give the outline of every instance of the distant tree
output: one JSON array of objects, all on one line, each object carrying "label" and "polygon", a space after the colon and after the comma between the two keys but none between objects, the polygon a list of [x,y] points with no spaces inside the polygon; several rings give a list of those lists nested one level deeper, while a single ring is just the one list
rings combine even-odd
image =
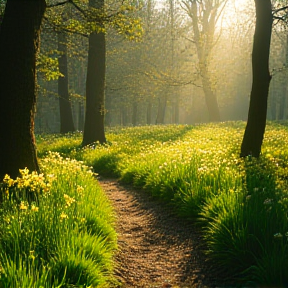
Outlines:
[{"label": "distant tree", "polygon": [[96,27],[89,35],[88,61],[86,87],[86,111],[82,146],[86,146],[95,142],[104,143],[106,142],[104,124],[104,120],[106,111],[105,106],[105,91],[106,69],[106,37],[107,27],[113,27],[117,32],[117,33],[125,35],[129,40],[137,39],[141,34],[142,30],[138,19],[129,18],[130,11],[134,11],[136,9],[133,4],[133,1],[121,2],[115,1],[115,9],[113,10],[113,5],[109,5],[110,12],[105,5],[105,0],[89,0],[89,8],[95,16],[91,20],[91,24]]},{"label": "distant tree", "polygon": [[247,123],[241,147],[241,157],[249,156],[259,157],[261,152],[261,148],[265,131],[266,123],[268,94],[271,77],[269,70],[269,62],[270,46],[273,20],[272,13],[271,0],[255,0],[256,14],[256,23],[252,56],[252,67],[253,79],[252,88],[250,96],[250,103]]},{"label": "distant tree", "polygon": [[211,81],[209,67],[212,50],[215,45],[215,31],[217,22],[222,11],[227,1],[228,0],[182,0],[183,7],[186,12],[192,21],[193,37],[191,40],[196,46],[198,58],[199,67],[205,99],[210,121],[220,121],[220,115],[217,98],[213,89],[213,84]]},{"label": "distant tree", "polygon": [[[287,75],[288,77],[288,5],[288,0],[272,0],[273,14],[273,18],[275,22],[274,28],[277,30],[277,36],[279,39],[279,29],[283,30],[284,34],[286,34],[286,38],[283,42],[286,44],[284,53],[285,57],[283,67],[280,69],[282,73],[280,73],[282,82],[278,85],[277,89],[281,91],[278,96],[281,99],[272,99],[276,97],[271,97],[270,100],[272,102],[272,106],[270,102],[272,113],[272,118],[282,120],[286,119],[286,105],[288,94]],[[276,113],[277,111],[276,105],[279,100],[279,113]],[[276,50],[279,50],[278,46]]]},{"label": "distant tree", "polygon": [[[105,75],[106,57],[106,46],[105,33],[103,25],[100,25],[99,29],[93,32],[89,36],[88,63],[87,71],[86,88],[86,109],[83,140],[81,145],[85,146],[91,144],[94,142],[98,141],[102,144],[106,142],[104,127],[104,116],[105,112],[104,103]],[[89,6],[100,11],[104,11],[104,0],[89,0]]]},{"label": "distant tree", "polygon": [[58,60],[59,62],[59,72],[63,75],[58,78],[58,93],[59,97],[60,117],[60,133],[74,132],[75,128],[73,120],[72,109],[69,93],[68,69],[67,40],[67,35],[63,32],[59,31],[57,34],[58,38],[58,51],[60,52],[60,56]]},{"label": "distant tree", "polygon": [[0,30],[0,120],[1,123],[0,130],[1,139],[0,144],[0,179],[6,174],[16,177],[19,173],[19,169],[26,167],[30,170],[39,170],[36,154],[34,134],[34,120],[36,97],[35,85],[36,79],[35,67],[36,65],[36,56],[39,46],[39,35],[42,19],[46,8],[46,4],[45,0],[8,0],[6,6]]}]

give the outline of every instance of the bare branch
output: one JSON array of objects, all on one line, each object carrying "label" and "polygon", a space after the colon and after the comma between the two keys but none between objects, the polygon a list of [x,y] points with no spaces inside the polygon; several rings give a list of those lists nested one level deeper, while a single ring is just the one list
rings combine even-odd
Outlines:
[{"label": "bare branch", "polygon": [[279,12],[283,11],[287,9],[288,9],[288,6],[285,6],[278,9],[274,10],[273,10],[272,14],[273,12],[273,15],[278,13]]}]

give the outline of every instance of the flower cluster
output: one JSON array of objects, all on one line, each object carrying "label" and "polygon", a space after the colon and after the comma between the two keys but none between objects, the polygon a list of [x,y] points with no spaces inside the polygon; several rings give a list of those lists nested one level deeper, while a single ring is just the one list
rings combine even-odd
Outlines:
[{"label": "flower cluster", "polygon": [[11,195],[18,195],[18,197],[24,196],[29,198],[29,195],[39,195],[43,193],[49,193],[51,185],[55,178],[53,175],[49,175],[46,177],[42,173],[40,174],[34,171],[30,172],[26,167],[25,169],[19,169],[20,176],[13,180],[7,173],[5,176],[1,184],[2,191],[4,191],[7,198],[11,197]]}]

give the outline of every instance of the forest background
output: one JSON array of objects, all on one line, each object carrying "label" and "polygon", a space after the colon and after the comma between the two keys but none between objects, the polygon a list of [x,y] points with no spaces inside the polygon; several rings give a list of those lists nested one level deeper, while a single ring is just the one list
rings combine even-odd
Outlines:
[{"label": "forest background", "polygon": [[[108,27],[106,33],[107,54],[106,58],[105,109],[105,126],[131,126],[151,124],[167,124],[174,123],[191,124],[207,122],[211,120],[247,120],[247,115],[252,79],[251,58],[255,21],[255,6],[252,0],[242,1],[218,1],[210,10],[216,9],[218,14],[214,27],[204,27],[200,15],[199,28],[207,42],[201,45],[206,57],[205,61],[206,71],[201,70],[191,16],[183,1],[136,1],[137,9],[131,11],[131,17],[138,19],[141,26],[130,32],[130,40],[125,40],[122,34]],[[59,51],[55,22],[60,21],[59,16],[51,25],[45,24],[41,36],[41,53],[39,65],[39,92],[35,125],[35,133],[54,133],[60,131],[60,118],[59,101],[62,96],[58,94],[58,60],[63,52]],[[88,45],[88,39],[79,23],[67,16],[66,24],[73,33],[65,33],[67,38],[65,46],[67,50],[68,68],[65,78],[69,79],[69,98],[71,102],[75,130],[83,131],[84,125]],[[287,119],[287,51],[287,34],[285,22],[279,20],[274,26],[271,45],[270,66],[273,76],[271,83],[268,110],[268,120]],[[208,78],[210,89],[216,100],[212,108],[220,111],[213,117],[205,100],[203,77]],[[280,1],[275,1],[274,6],[278,7]],[[208,37],[208,31],[214,34]]]}]

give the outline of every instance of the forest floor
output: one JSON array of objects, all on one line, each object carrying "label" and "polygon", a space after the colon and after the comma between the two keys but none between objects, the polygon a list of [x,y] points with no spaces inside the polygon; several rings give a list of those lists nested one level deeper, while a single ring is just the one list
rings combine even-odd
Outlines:
[{"label": "forest floor", "polygon": [[156,200],[144,190],[137,190],[129,186],[121,184],[114,179],[99,178],[98,180],[108,196],[115,210],[117,217],[117,221],[116,230],[118,234],[118,239],[119,251],[116,256],[116,277],[120,284],[119,287],[127,288],[134,287],[152,288],[156,287],[169,288],[183,287],[196,288],[209,288],[217,286],[206,264],[202,246],[201,235],[196,227],[189,222],[176,216],[171,207]]}]

